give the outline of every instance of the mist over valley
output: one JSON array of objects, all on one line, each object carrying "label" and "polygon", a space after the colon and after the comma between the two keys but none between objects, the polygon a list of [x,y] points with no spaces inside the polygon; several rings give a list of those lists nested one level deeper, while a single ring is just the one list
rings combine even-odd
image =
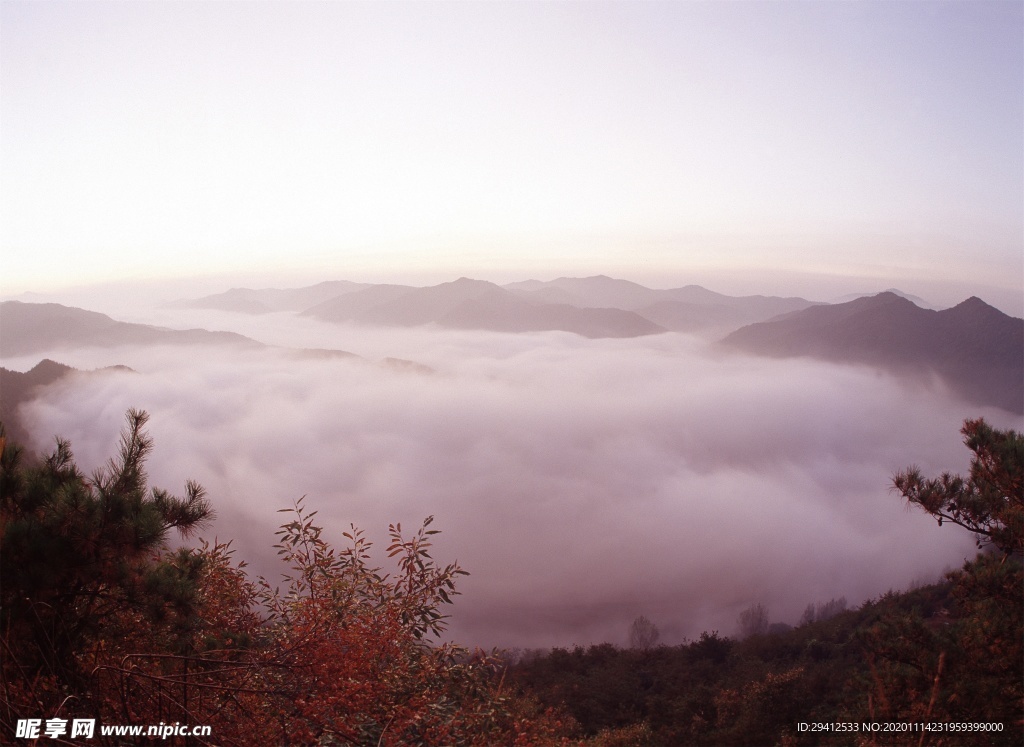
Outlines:
[{"label": "mist over valley", "polygon": [[[279,574],[271,548],[280,510],[304,495],[336,544],[352,522],[383,547],[388,523],[413,527],[432,514],[439,529],[435,557],[458,560],[472,574],[460,584],[449,635],[466,645],[534,647],[624,641],[631,621],[641,614],[656,622],[668,644],[714,629],[732,635],[739,612],[758,602],[769,608],[772,620],[794,624],[807,604],[844,596],[852,603],[935,578],[976,551],[971,536],[908,509],[889,489],[893,473],[915,463],[926,473],[964,470],[967,461],[956,432],[966,417],[983,416],[997,427],[1021,427],[1020,409],[965,400],[939,368],[900,369],[879,358],[835,360],[750,354],[714,335],[729,315],[745,324],[839,308],[796,299],[724,296],[690,286],[672,297],[623,280],[566,278],[549,283],[521,283],[511,289],[475,280],[420,289],[352,283],[231,293],[143,310],[125,322],[55,310],[95,326],[34,329],[18,315],[42,306],[3,304],[3,367],[27,372],[44,357],[86,371],[120,364],[131,369],[63,375],[22,402],[17,414],[36,451],[46,451],[56,433],[70,440],[81,465],[99,466],[114,450],[126,409],[147,409],[156,446],[148,466],[152,484],[177,492],[189,477],[205,486],[219,515],[211,534],[230,539],[255,573]],[[641,318],[660,303],[688,304],[714,319],[694,334],[635,326],[629,335],[591,312],[613,310]],[[485,329],[495,315],[466,316],[499,297],[511,319],[538,320],[532,309],[554,306],[559,327],[510,332]],[[374,304],[328,321],[323,309],[333,308],[385,287]],[[581,312],[606,324],[576,330]]]}]

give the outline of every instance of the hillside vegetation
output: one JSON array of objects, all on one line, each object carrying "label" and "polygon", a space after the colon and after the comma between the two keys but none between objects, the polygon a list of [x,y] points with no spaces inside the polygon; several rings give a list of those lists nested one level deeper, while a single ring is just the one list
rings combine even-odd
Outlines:
[{"label": "hillside vegetation", "polygon": [[[2,533],[0,732],[10,742],[21,719],[94,718],[101,724],[208,724],[211,738],[171,737],[167,744],[542,745],[727,745],[1020,744],[1022,725],[1022,542],[1024,538],[1024,439],[1013,431],[996,431],[980,420],[966,422],[962,434],[974,455],[970,475],[927,478],[912,468],[894,477],[894,487],[912,504],[975,533],[982,553],[939,585],[884,596],[849,611],[842,599],[810,606],[798,628],[768,627],[765,611],[755,607],[742,617],[747,636],[740,641],[709,632],[680,647],[656,647],[657,631],[645,618],[634,623],[632,650],[605,645],[522,655],[470,652],[440,640],[463,568],[432,559],[432,519],[411,533],[389,526],[388,571],[373,565],[371,545],[359,529],[350,527],[335,548],[301,498],[285,510],[275,546],[286,570],[283,586],[249,577],[226,543],[170,548],[173,536],[192,537],[212,521],[214,508],[199,485],[187,481],[183,497],[148,485],[144,464],[152,448],[143,412],[129,411],[119,454],[92,476],[82,474],[64,440],[48,458],[29,466],[19,447],[0,436],[0,529]],[[919,724],[914,730],[880,735],[858,730],[864,723]],[[857,730],[818,732],[800,724],[858,724]],[[998,730],[948,732],[946,725],[981,723]],[[97,744],[121,743],[97,732]]]}]

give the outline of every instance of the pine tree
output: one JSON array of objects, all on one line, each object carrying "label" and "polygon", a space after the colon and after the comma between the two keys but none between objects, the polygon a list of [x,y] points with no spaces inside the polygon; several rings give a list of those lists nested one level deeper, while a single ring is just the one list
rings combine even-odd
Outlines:
[{"label": "pine tree", "polygon": [[147,485],[145,462],[153,444],[145,429],[147,413],[131,409],[122,435],[119,455],[88,478],[77,468],[69,443],[58,438],[56,449],[38,465],[27,466],[21,447],[6,442],[0,425],[0,536],[3,542],[0,557],[0,632],[3,636],[5,673],[13,672],[32,689],[51,688],[57,693],[73,690],[84,675],[79,656],[84,641],[96,633],[115,611],[131,608],[143,611],[148,620],[174,613],[185,616],[196,590],[193,581],[197,568],[156,559],[172,530],[186,537],[211,520],[214,514],[200,486],[188,481],[184,499]]},{"label": "pine tree", "polygon": [[889,718],[948,721],[967,720],[1003,723],[1006,731],[990,736],[992,744],[1019,744],[1024,734],[1024,598],[1024,570],[1020,561],[1024,546],[1024,437],[1012,430],[996,430],[980,419],[965,421],[962,431],[965,445],[974,453],[968,477],[943,472],[938,478],[925,479],[914,466],[894,476],[892,485],[911,503],[934,515],[941,527],[947,521],[972,531],[984,551],[958,571],[949,574],[955,603],[950,620],[940,626],[914,615],[882,619],[870,630],[868,651],[872,662],[874,716]]},{"label": "pine tree", "polygon": [[893,485],[910,503],[919,506],[936,518],[940,526],[947,521],[969,529],[976,535],[979,547],[990,544],[1004,553],[1020,556],[1024,553],[1024,437],[1012,430],[1002,431],[991,428],[983,419],[965,421],[962,431],[965,445],[974,453],[968,478],[946,472],[934,479],[925,479],[915,466],[894,476]]}]

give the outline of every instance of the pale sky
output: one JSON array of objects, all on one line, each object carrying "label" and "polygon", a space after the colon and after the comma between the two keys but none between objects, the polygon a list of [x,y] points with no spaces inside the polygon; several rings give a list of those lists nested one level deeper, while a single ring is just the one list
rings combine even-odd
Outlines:
[{"label": "pale sky", "polygon": [[499,281],[606,273],[668,288],[720,271],[764,282],[763,292],[786,291],[773,277],[850,278],[851,290],[865,278],[902,278],[1024,296],[1024,2],[612,2],[608,3],[0,2],[0,293],[11,294],[90,282],[238,273],[362,280],[471,276]]}]

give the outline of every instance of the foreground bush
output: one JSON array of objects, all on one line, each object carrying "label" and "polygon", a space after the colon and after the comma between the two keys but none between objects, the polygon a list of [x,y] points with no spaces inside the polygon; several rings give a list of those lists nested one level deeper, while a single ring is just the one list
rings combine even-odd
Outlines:
[{"label": "foreground bush", "polygon": [[147,486],[144,465],[153,444],[145,432],[146,413],[131,411],[118,457],[90,478],[79,472],[66,441],[38,465],[26,465],[19,447],[0,442],[0,529],[3,539],[0,638],[3,654],[0,713],[4,742],[13,738],[18,719],[95,718],[101,724],[170,724],[211,725],[210,739],[189,738],[189,742],[229,745],[280,744],[430,745],[567,743],[573,725],[504,689],[496,659],[435,641],[445,626],[444,606],[450,604],[463,571],[456,563],[440,567],[431,557],[431,518],[410,538],[392,525],[387,553],[398,565],[390,574],[370,565],[371,545],[355,527],[344,534],[349,546],[335,551],[300,500],[278,533],[277,551],[289,569],[283,590],[249,578],[226,544],[171,550],[165,544],[173,530],[186,537],[208,523],[214,514],[199,487],[189,482],[184,499]]}]

